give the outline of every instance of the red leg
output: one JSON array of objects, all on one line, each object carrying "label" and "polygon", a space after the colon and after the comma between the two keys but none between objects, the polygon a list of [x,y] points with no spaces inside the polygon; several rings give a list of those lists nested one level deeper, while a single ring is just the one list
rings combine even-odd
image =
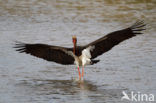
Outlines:
[{"label": "red leg", "polygon": [[82,66],[82,78],[83,80],[84,72],[84,66]]},{"label": "red leg", "polygon": [[81,75],[79,67],[78,68],[79,76],[79,80],[81,80]]}]

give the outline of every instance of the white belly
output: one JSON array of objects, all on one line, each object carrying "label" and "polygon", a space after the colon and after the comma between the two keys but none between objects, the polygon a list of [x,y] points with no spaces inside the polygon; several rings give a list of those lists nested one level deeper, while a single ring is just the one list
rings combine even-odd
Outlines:
[{"label": "white belly", "polygon": [[87,65],[91,63],[91,60],[89,58],[83,57],[82,58],[82,64],[83,66]]},{"label": "white belly", "polygon": [[95,48],[93,47],[95,46],[91,46],[87,48],[82,51],[82,66],[84,66],[88,64],[91,64],[91,55],[90,51]]},{"label": "white belly", "polygon": [[78,66],[84,66],[90,64],[91,64],[91,55],[90,51],[95,48],[93,47],[95,46],[90,46],[82,51],[82,55],[78,57],[75,56],[75,64]]}]

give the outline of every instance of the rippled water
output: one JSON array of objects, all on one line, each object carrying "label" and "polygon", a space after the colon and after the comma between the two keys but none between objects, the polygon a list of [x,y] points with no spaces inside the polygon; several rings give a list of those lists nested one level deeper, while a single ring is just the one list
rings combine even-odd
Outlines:
[{"label": "rippled water", "polygon": [[[86,1],[78,0],[4,0],[0,0],[0,79],[0,103],[109,103],[118,103],[125,102],[129,103],[129,101],[121,101],[122,93],[123,90],[129,93],[129,92],[134,91],[144,93],[151,93],[156,94],[156,33],[156,4],[155,0],[130,0],[85,0]],[[97,39],[110,32],[131,26],[138,19],[144,20],[147,25],[147,29],[144,34],[128,40],[121,43],[108,52],[97,58],[101,60],[98,64],[85,67],[85,78],[84,82],[77,81],[78,75],[77,70],[74,65],[68,66],[61,65],[24,54],[20,54],[13,49],[15,41],[20,41],[28,43],[43,43],[62,46],[71,47],[72,43],[71,38],[73,34],[77,36],[79,45],[85,44]]]}]

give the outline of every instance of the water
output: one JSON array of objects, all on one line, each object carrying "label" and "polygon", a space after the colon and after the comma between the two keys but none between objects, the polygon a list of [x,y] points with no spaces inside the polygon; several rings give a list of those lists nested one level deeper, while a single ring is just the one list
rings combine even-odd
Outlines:
[{"label": "water", "polygon": [[[74,103],[121,103],[130,102],[128,101],[121,101],[122,93],[123,90],[128,92],[135,91],[139,91],[142,93],[151,93],[156,94],[156,44],[156,25],[155,21],[156,13],[156,2],[153,0],[148,1],[144,0],[138,2],[134,0],[128,1],[130,0],[120,0],[116,1],[110,0],[88,0],[82,1],[70,0],[48,0],[44,1],[40,0],[28,0],[30,1],[23,0],[19,1],[13,0],[0,0],[0,79],[0,103]],[[110,32],[124,28],[125,28],[133,24],[138,19],[144,20],[147,25],[147,29],[144,34],[128,40],[121,43],[108,52],[97,58],[101,60],[98,64],[85,67],[85,79],[83,83],[77,82],[78,75],[77,70],[74,65],[68,66],[61,65],[43,60],[32,56],[16,52],[13,47],[16,41],[20,41],[28,43],[42,43],[70,47],[72,46],[72,34],[77,36],[79,45],[86,44],[103,36]]]}]

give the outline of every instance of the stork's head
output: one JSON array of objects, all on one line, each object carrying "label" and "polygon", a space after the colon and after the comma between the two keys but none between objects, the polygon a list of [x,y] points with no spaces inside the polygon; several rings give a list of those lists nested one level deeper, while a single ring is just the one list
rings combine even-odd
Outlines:
[{"label": "stork's head", "polygon": [[72,36],[73,44],[75,44],[76,46],[77,40],[76,36]]}]

